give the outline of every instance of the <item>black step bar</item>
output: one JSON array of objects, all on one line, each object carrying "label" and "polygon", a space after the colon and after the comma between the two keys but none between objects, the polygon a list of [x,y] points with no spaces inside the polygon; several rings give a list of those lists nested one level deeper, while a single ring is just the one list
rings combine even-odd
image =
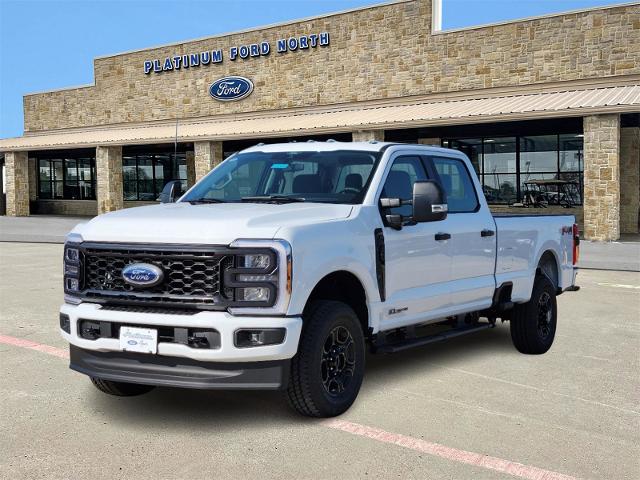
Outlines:
[{"label": "black step bar", "polygon": [[410,338],[397,342],[374,345],[373,349],[374,353],[381,353],[386,354],[391,353],[395,353],[412,348],[442,341],[456,337],[496,327],[494,323],[482,323],[474,325],[455,329],[428,336]]}]

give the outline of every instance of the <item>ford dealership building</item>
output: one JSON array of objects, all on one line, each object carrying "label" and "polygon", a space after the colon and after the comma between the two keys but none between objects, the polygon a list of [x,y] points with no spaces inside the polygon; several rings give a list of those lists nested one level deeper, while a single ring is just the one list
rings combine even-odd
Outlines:
[{"label": "ford dealership building", "polygon": [[440,0],[398,0],[390,3],[95,59],[95,84],[24,96],[24,136],[0,140],[0,161],[3,165],[7,215],[53,214],[92,215],[155,201],[167,180],[180,180],[188,187],[233,152],[260,142],[340,140],[396,141],[435,144],[462,150],[472,159],[491,207],[497,211],[575,213],[588,240],[616,240],[623,233],[637,233],[640,198],[640,2],[454,30],[440,29]]}]

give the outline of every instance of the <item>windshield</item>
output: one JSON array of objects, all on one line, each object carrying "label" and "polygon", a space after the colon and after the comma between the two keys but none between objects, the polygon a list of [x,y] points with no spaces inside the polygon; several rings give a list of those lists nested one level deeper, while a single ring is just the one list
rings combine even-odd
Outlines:
[{"label": "windshield", "polygon": [[277,203],[295,201],[330,203],[361,203],[380,154],[376,152],[350,151],[345,150],[328,152],[308,151],[278,152],[250,152],[237,154],[229,158],[209,174],[188,193],[181,201],[194,203],[241,202],[270,202]]}]

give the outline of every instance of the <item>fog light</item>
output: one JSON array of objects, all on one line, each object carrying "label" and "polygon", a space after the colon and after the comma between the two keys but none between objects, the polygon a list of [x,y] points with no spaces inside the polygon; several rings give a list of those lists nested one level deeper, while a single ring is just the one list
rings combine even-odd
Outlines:
[{"label": "fog light", "polygon": [[96,321],[85,321],[80,322],[80,331],[79,333],[82,338],[90,340],[95,340],[101,337],[101,327],[100,322]]},{"label": "fog light", "polygon": [[60,327],[62,330],[69,334],[70,334],[70,319],[68,315],[61,313],[60,313],[59,317]]},{"label": "fog light", "polygon": [[249,302],[268,302],[270,297],[270,290],[265,287],[248,287],[239,289],[239,300]]},{"label": "fog light", "polygon": [[67,278],[66,280],[66,284],[67,290],[72,291],[78,291],[79,289],[79,280],[75,278]]},{"label": "fog light", "polygon": [[280,344],[284,341],[286,333],[286,329],[282,328],[277,328],[275,329],[248,329],[238,330],[235,334],[235,346],[239,348],[255,347],[260,346]]}]

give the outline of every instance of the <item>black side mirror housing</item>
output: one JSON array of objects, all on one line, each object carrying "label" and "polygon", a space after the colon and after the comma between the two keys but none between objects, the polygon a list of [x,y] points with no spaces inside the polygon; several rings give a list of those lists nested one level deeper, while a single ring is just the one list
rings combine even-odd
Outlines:
[{"label": "black side mirror housing", "polygon": [[416,181],[413,186],[413,221],[420,223],[443,220],[447,217],[448,207],[446,197],[446,193],[440,184],[433,180],[425,180],[421,181]]},{"label": "black side mirror housing", "polygon": [[174,203],[182,194],[182,182],[178,180],[174,180],[166,183],[163,189],[158,198],[161,203]]}]

